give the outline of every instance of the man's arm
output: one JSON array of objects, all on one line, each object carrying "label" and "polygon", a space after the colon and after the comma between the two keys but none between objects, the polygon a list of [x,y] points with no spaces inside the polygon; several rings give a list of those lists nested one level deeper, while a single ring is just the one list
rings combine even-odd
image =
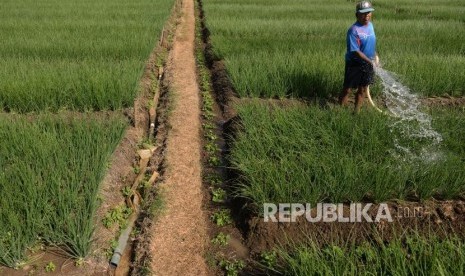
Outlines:
[{"label": "man's arm", "polygon": [[375,53],[374,64],[376,67],[380,67],[380,63],[378,54],[377,53],[376,51]]},{"label": "man's arm", "polygon": [[354,51],[359,58],[360,56],[360,58],[368,63],[373,64],[371,65],[375,65],[373,63],[362,51],[358,50],[356,51]]}]

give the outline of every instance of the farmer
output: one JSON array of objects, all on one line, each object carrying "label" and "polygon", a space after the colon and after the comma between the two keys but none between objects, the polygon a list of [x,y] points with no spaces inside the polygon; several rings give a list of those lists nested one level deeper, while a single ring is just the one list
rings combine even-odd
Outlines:
[{"label": "farmer", "polygon": [[339,100],[341,105],[346,105],[352,88],[357,88],[357,92],[355,100],[355,112],[359,113],[364,99],[367,94],[368,86],[373,83],[374,77],[374,66],[377,66],[378,58],[376,51],[376,38],[373,26],[371,22],[372,13],[374,9],[369,1],[363,1],[356,4],[356,16],[357,20],[348,30],[346,39],[347,43],[347,51],[345,55],[345,72],[343,89],[340,95]]}]

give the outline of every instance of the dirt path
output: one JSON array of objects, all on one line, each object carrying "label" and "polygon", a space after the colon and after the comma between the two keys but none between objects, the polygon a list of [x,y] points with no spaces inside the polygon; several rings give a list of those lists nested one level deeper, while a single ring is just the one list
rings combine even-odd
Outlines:
[{"label": "dirt path", "polygon": [[183,0],[181,21],[176,30],[174,45],[169,57],[167,72],[171,84],[172,102],[172,110],[169,121],[171,129],[168,135],[166,155],[167,168],[165,172],[165,180],[160,184],[162,200],[165,204],[161,215],[152,229],[151,253],[153,257],[151,267],[155,275],[207,275],[208,269],[204,257],[204,253],[208,239],[207,232],[206,215],[202,207],[201,157],[199,90],[196,79],[196,71],[194,55],[194,35],[195,28],[194,5],[193,0]]}]

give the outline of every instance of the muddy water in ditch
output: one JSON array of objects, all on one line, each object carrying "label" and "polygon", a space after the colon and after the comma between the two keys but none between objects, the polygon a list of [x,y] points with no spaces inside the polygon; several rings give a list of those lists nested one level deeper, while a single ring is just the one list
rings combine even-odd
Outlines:
[{"label": "muddy water in ditch", "polygon": [[385,100],[387,108],[394,118],[394,120],[390,125],[390,129],[393,134],[396,148],[392,153],[405,161],[414,161],[433,162],[443,158],[439,146],[443,139],[440,133],[433,129],[431,123],[431,116],[421,111],[420,106],[420,100],[410,89],[399,82],[394,74],[388,71],[378,67],[375,71],[381,80],[383,87],[383,96]]}]

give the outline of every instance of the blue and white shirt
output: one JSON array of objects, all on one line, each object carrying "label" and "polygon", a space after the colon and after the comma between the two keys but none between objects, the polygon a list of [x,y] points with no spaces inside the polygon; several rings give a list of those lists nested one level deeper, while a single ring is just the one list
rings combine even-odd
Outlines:
[{"label": "blue and white shirt", "polygon": [[376,52],[376,38],[373,25],[370,21],[367,25],[363,25],[356,21],[348,30],[346,39],[347,43],[347,51],[345,57],[346,61],[353,61],[360,62],[361,60],[355,53],[355,51],[360,51],[364,53],[369,59],[374,59]]}]

